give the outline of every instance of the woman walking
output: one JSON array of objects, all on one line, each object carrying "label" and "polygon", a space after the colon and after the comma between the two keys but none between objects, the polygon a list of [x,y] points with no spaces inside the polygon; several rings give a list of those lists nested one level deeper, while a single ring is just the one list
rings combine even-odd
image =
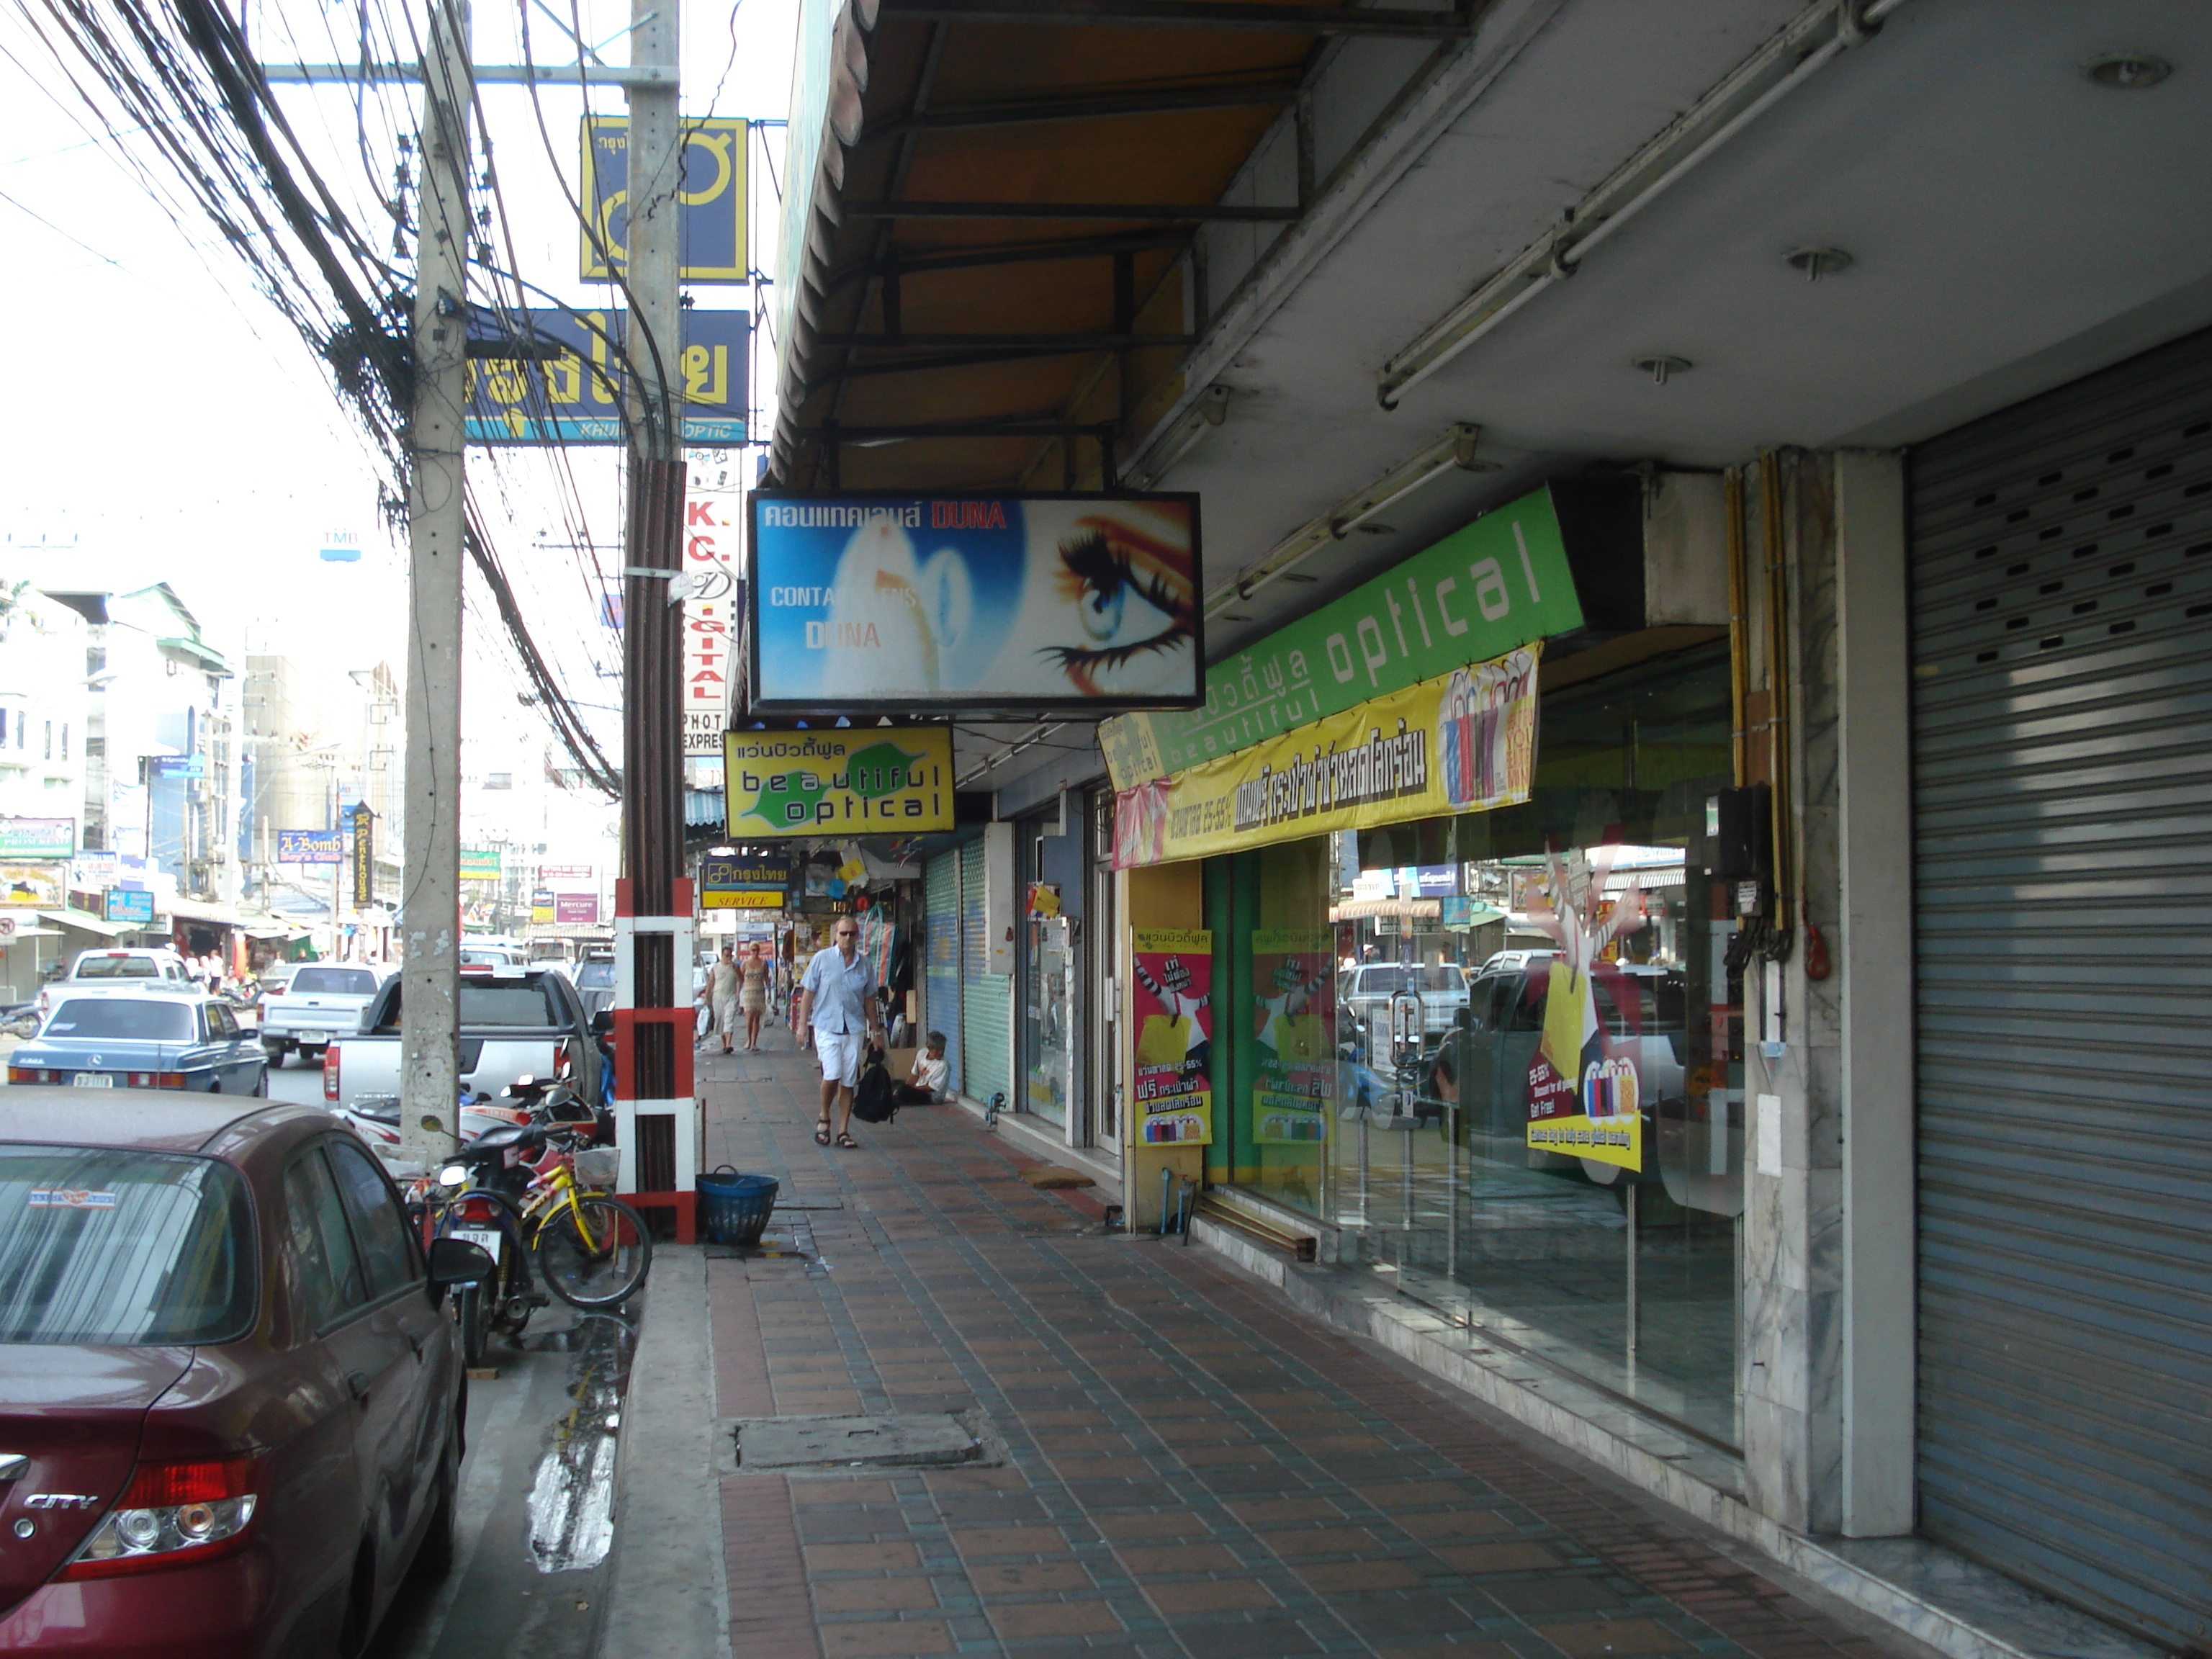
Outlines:
[{"label": "woman walking", "polygon": [[738,1006],[747,1020],[744,1048],[746,1052],[758,1052],[761,1027],[767,1007],[769,967],[762,945],[756,940],[738,966],[739,983]]}]

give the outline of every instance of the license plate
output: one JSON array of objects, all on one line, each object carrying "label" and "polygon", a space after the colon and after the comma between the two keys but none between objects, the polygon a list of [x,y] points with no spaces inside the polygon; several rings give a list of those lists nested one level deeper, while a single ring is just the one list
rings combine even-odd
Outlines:
[{"label": "license plate", "polygon": [[71,1079],[73,1086],[110,1088],[114,1086],[113,1074],[100,1072],[79,1072]]},{"label": "license plate", "polygon": [[497,1229],[456,1229],[451,1231],[448,1236],[459,1240],[476,1244],[486,1250],[496,1261],[500,1255],[502,1236]]}]

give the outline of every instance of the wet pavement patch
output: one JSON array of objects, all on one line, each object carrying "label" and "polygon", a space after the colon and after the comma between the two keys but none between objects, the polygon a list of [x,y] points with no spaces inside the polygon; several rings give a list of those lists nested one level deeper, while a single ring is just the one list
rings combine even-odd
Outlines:
[{"label": "wet pavement patch", "polygon": [[967,1413],[860,1416],[800,1416],[739,1419],[731,1424],[738,1466],[744,1470],[972,1466],[998,1462],[988,1439]]}]

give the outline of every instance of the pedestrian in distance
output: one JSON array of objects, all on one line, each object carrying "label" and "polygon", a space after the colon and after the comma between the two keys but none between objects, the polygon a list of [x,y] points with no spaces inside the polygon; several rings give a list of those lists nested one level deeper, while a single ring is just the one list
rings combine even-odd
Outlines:
[{"label": "pedestrian in distance", "polygon": [[746,1052],[758,1052],[762,1023],[767,1009],[769,967],[762,945],[756,940],[738,965],[739,974],[738,1011],[744,1014],[747,1026],[744,1047]]},{"label": "pedestrian in distance", "polygon": [[720,1033],[723,1054],[731,1054],[738,1008],[741,977],[734,959],[733,946],[722,945],[720,957],[709,970],[707,993],[714,1030]]},{"label": "pedestrian in distance", "polygon": [[817,1145],[830,1145],[833,1106],[841,1113],[835,1138],[838,1148],[853,1151],[860,1146],[850,1132],[854,1092],[866,1048],[876,1041],[879,1030],[870,964],[858,951],[859,926],[849,918],[841,918],[835,927],[833,949],[818,951],[810,962],[802,982],[799,1012],[799,1040],[803,1048],[811,1039],[821,1067],[823,1079],[819,1115],[814,1135]]},{"label": "pedestrian in distance", "polygon": [[947,1040],[942,1031],[932,1030],[927,1034],[925,1050],[917,1055],[908,1077],[894,1085],[893,1100],[896,1105],[934,1104],[943,1095],[949,1071],[945,1056]]}]

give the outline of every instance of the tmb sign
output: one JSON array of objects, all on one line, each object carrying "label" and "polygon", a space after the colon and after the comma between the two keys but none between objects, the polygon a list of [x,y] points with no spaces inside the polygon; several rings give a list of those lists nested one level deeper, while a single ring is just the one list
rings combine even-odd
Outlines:
[{"label": "tmb sign", "polygon": [[[746,232],[746,147],[748,124],[743,118],[710,117],[682,121],[684,181],[678,192],[679,281],[688,285],[746,283],[750,279]],[[613,282],[628,263],[629,121],[627,117],[586,116],[582,131],[583,195],[589,211],[581,241],[580,276],[587,282]]]}]

